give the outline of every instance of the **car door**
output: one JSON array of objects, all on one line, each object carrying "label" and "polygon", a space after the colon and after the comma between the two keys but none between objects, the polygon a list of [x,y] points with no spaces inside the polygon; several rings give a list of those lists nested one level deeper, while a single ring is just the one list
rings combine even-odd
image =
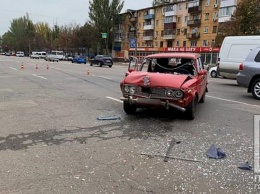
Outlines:
[{"label": "car door", "polygon": [[197,74],[197,87],[198,87],[197,89],[199,96],[200,99],[201,97],[205,91],[205,90],[207,86],[207,70],[204,69],[203,64],[200,57],[196,59],[198,73]]}]

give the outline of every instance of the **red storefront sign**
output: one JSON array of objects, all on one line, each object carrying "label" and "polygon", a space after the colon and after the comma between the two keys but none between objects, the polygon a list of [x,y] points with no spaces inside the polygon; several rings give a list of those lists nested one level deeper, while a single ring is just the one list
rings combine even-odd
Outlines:
[{"label": "red storefront sign", "polygon": [[[138,47],[137,49],[136,47],[136,51],[151,51],[168,52],[193,52],[200,53],[209,52],[213,52],[217,53],[221,50],[220,49],[219,47],[172,47],[150,48],[142,48]],[[129,48],[129,51],[135,51],[135,49],[133,48]]]}]

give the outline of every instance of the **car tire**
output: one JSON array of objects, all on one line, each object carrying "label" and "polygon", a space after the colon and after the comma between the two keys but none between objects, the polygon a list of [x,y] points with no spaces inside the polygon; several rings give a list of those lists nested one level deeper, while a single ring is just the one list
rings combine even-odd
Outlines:
[{"label": "car tire", "polygon": [[113,67],[111,66],[113,65],[109,65],[109,68]]},{"label": "car tire", "polygon": [[101,67],[102,67],[102,63],[100,62],[97,64]]},{"label": "car tire", "polygon": [[260,100],[260,79],[258,79],[254,81],[251,87],[251,90],[253,97],[259,100]]},{"label": "car tire", "polygon": [[90,66],[93,66],[93,63],[90,63]]},{"label": "car tire", "polygon": [[206,88],[199,102],[200,103],[204,103],[205,102],[206,94],[207,89]]},{"label": "car tire", "polygon": [[214,71],[211,71],[210,75],[212,78],[216,78],[217,76],[217,72],[213,70]]},{"label": "car tire", "polygon": [[185,114],[186,112],[186,118],[189,120],[193,120],[195,117],[195,112],[197,104],[197,98],[198,97],[194,96],[193,100],[192,100],[188,106],[187,106],[186,110]]},{"label": "car tire", "polygon": [[129,104],[131,103],[125,102],[124,101],[123,106],[125,113],[129,114],[129,115],[137,113],[136,112],[137,107],[134,105]]}]

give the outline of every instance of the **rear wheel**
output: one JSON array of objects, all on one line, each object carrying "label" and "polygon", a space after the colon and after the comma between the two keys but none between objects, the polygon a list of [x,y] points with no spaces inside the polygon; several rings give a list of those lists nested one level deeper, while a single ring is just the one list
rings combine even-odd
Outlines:
[{"label": "rear wheel", "polygon": [[252,93],[253,97],[259,100],[260,100],[260,79],[258,79],[254,81],[251,88]]},{"label": "rear wheel", "polygon": [[113,67],[111,66],[113,65],[109,65],[109,68]]},{"label": "rear wheel", "polygon": [[102,67],[102,63],[100,62],[97,64],[101,67]]},{"label": "rear wheel", "polygon": [[94,65],[92,64],[94,63],[90,62],[90,66]]},{"label": "rear wheel", "polygon": [[123,106],[125,113],[130,114],[135,114],[137,107],[134,105],[129,104],[128,102],[124,102],[123,105]]},{"label": "rear wheel", "polygon": [[197,102],[197,98],[195,95],[193,99],[187,107],[186,112],[186,118],[190,120],[193,120],[195,117],[195,113]]}]

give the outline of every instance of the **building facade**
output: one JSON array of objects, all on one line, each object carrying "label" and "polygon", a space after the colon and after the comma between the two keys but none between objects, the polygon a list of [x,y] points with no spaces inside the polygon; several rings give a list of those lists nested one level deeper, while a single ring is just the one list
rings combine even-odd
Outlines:
[{"label": "building facade", "polygon": [[155,6],[137,10],[128,10],[121,15],[123,19],[115,28],[115,35],[113,57],[120,59],[126,59],[130,56],[135,56],[141,59],[147,55],[160,52],[199,52],[203,57],[205,63],[212,64],[216,64],[220,47],[215,47],[215,41],[218,31],[218,24],[230,20],[232,14],[235,10],[237,4],[237,0],[165,0]]}]

